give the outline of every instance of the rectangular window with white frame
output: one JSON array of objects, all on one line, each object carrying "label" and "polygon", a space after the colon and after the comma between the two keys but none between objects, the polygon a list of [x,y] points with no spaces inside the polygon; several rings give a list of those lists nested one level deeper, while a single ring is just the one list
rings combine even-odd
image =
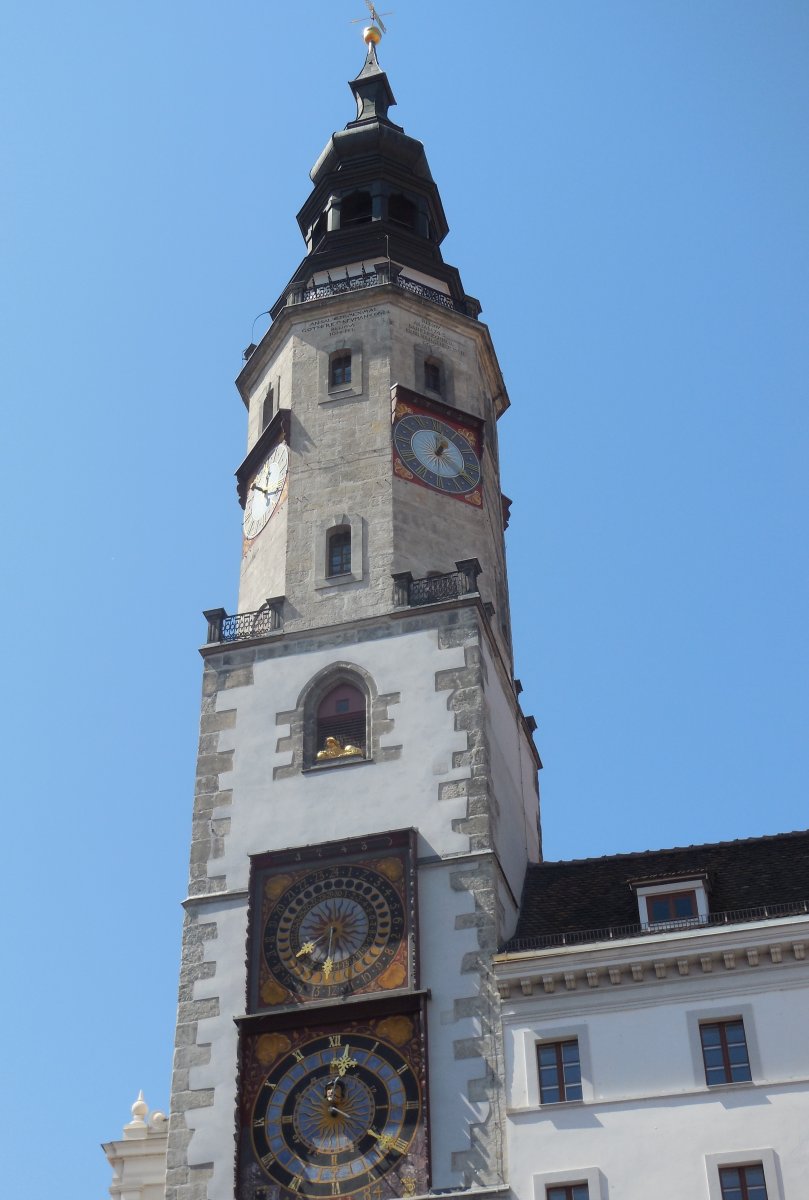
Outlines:
[{"label": "rectangular window with white frame", "polygon": [[532,1176],[533,1192],[533,1200],[607,1200],[607,1185],[603,1173],[597,1167],[587,1167],[575,1166],[565,1170],[538,1173]]},{"label": "rectangular window with white frame", "polygon": [[537,1047],[540,1093],[541,1104],[558,1103],[582,1100],[582,1078],[578,1039],[574,1038],[563,1041],[540,1043]]},{"label": "rectangular window with white frame", "polygon": [[746,1152],[726,1152],[706,1156],[709,1200],[785,1200],[779,1179],[776,1153],[770,1148]]},{"label": "rectangular window with white frame", "polygon": [[741,1019],[701,1022],[700,1035],[706,1082],[709,1087],[725,1084],[750,1082],[752,1078],[744,1024]]},{"label": "rectangular window with white frame", "polygon": [[708,922],[709,911],[705,877],[634,881],[631,885],[636,894],[640,923],[651,930],[660,929],[687,927],[693,924],[704,924]]}]

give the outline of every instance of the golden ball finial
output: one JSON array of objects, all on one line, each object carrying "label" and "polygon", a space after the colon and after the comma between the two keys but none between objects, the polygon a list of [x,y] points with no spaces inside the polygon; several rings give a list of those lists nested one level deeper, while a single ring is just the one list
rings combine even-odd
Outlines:
[{"label": "golden ball finial", "polygon": [[369,25],[363,29],[363,39],[367,46],[378,45],[382,38],[382,31],[375,25]]}]

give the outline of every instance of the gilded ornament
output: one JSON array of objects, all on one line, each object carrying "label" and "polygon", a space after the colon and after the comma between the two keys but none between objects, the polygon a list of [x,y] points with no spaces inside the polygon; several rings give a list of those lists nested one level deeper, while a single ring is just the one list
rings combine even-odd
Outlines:
[{"label": "gilded ornament", "polygon": [[281,1055],[287,1052],[291,1047],[291,1041],[282,1034],[268,1034],[259,1037],[256,1047],[256,1055],[261,1065],[268,1065],[273,1062]]},{"label": "gilded ornament", "polygon": [[396,1046],[402,1046],[411,1040],[413,1033],[413,1024],[411,1020],[403,1016],[397,1016],[384,1019],[378,1023],[377,1029],[378,1033]]},{"label": "gilded ornament", "polygon": [[317,761],[331,760],[352,757],[364,757],[364,751],[359,747],[347,742],[344,747],[337,738],[330,736],[326,738],[325,747],[319,751],[316,756]]},{"label": "gilded ornament", "polygon": [[407,975],[404,966],[399,963],[392,963],[380,976],[380,984],[383,989],[388,990],[399,988],[405,983]]},{"label": "gilded ornament", "polygon": [[264,982],[261,988],[261,998],[264,1003],[268,1005],[280,1004],[288,998],[288,992],[274,980],[270,979]]}]

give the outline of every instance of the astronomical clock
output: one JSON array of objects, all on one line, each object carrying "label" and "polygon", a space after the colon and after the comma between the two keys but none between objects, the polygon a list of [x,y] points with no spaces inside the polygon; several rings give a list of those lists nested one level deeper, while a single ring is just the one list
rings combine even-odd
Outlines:
[{"label": "astronomical clock", "polygon": [[477,418],[426,398],[396,385],[392,408],[392,439],[393,469],[396,476],[476,507],[482,507],[482,422]]},{"label": "astronomical clock", "polygon": [[415,946],[415,906],[414,831],[398,832],[255,857],[252,862],[249,1010],[254,1012],[278,1007],[328,1001],[340,1002],[371,993],[386,994],[418,986]]},{"label": "astronomical clock", "polygon": [[314,1198],[344,1196],[360,1200],[379,1200],[425,1192],[429,1186],[424,995],[418,991],[414,830],[409,830],[253,857],[251,873],[248,1014],[240,1020],[240,1066],[238,1156],[238,1200],[291,1200],[295,1195]]}]

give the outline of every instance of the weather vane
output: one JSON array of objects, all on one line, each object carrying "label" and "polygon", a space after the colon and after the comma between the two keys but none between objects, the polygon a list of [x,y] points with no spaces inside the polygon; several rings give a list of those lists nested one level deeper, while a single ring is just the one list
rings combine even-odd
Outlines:
[{"label": "weather vane", "polygon": [[[393,15],[391,11],[380,14],[376,9],[373,0],[364,0],[369,10],[372,22],[377,26],[380,34],[388,32],[382,18],[384,15]],[[362,17],[351,20],[351,23],[359,23],[364,21],[368,18]]]}]

